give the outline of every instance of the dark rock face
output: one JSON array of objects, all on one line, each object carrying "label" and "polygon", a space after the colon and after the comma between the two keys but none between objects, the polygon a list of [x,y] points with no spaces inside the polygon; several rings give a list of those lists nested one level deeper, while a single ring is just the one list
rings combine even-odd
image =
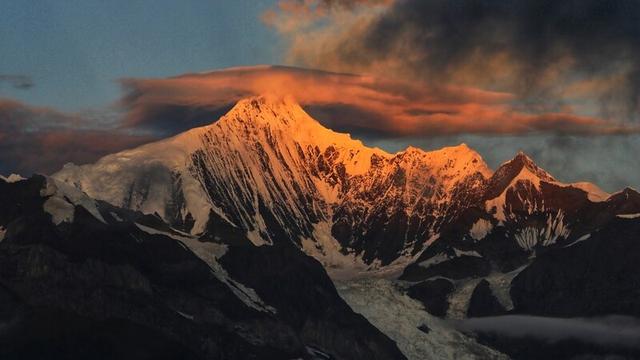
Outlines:
[{"label": "dark rock face", "polygon": [[[480,201],[467,207],[442,227],[439,238],[424,251],[414,263],[405,268],[401,279],[419,282],[417,286],[434,281],[451,280],[454,288],[449,290],[449,301],[466,304],[465,313],[454,316],[481,317],[514,314],[562,318],[586,318],[618,314],[640,317],[640,278],[635,267],[640,261],[640,217],[640,194],[629,188],[606,199],[593,200],[581,189],[557,183],[522,154],[499,169],[480,191],[484,193]],[[516,359],[571,359],[640,358],[638,348],[633,346],[603,345],[586,340],[566,339],[551,341],[531,336],[515,336],[488,330],[471,333],[481,342]],[[511,302],[504,305],[495,297],[499,290],[502,295],[509,294]],[[467,288],[474,283],[473,292],[458,291]],[[433,302],[441,298],[433,296],[428,300]]]},{"label": "dark rock face", "polygon": [[[157,184],[171,194],[159,210],[167,221],[100,204],[108,224],[102,224],[81,208],[76,208],[75,221],[55,226],[42,210],[43,197],[35,196],[43,185],[40,178],[0,188],[0,220],[5,239],[0,245],[0,280],[23,308],[40,310],[42,298],[59,310],[93,321],[118,318],[149,329],[151,344],[159,338],[201,356],[252,357],[259,353],[275,357],[306,357],[310,347],[336,358],[401,358],[394,344],[352,311],[340,300],[320,265],[297,251],[303,239],[317,240],[329,230],[339,244],[337,252],[355,254],[367,264],[388,265],[401,256],[418,258],[404,270],[400,279],[415,282],[407,291],[435,315],[482,316],[510,313],[565,317],[621,313],[640,317],[640,279],[634,265],[638,263],[640,219],[627,216],[640,213],[640,194],[630,188],[603,200],[591,186],[561,184],[521,153],[490,175],[478,154],[463,146],[428,153],[412,148],[394,155],[374,151],[343,137],[329,145],[311,137],[321,134],[327,139],[338,135],[320,127],[297,106],[260,97],[242,102],[217,123],[189,136],[190,146],[177,148],[186,158],[169,159],[169,164],[182,163],[185,167],[169,171],[163,158],[147,172],[135,172],[136,181],[113,185],[131,190],[124,200],[111,193],[125,208],[142,209]],[[170,236],[143,232],[133,222],[177,236],[173,229],[187,231],[206,223],[200,240],[228,246],[227,254],[217,259],[228,278],[212,275],[209,266]],[[561,344],[554,350],[535,350],[528,342],[491,340],[520,357],[530,351],[540,356],[560,357],[583,353],[566,351],[574,343]],[[63,171],[60,177],[81,188],[83,179],[117,178],[105,164]],[[274,313],[241,302],[228,279],[250,287]],[[199,201],[186,204],[193,187],[183,187],[188,181],[212,209],[207,215]],[[512,297],[506,310],[496,298],[496,289]],[[275,246],[255,248],[246,236],[268,242]],[[80,302],[97,292],[100,307]],[[300,137],[290,131],[294,124],[314,136]],[[141,303],[148,304],[149,311],[130,310]],[[83,186],[102,194],[94,182]],[[175,320],[175,309],[189,316]],[[450,299],[455,296],[457,306],[449,310]],[[110,212],[127,221],[116,221]]]},{"label": "dark rock face", "polygon": [[[507,310],[523,313],[568,316],[575,314],[617,313],[636,314],[637,303],[636,296],[637,280],[628,266],[636,262],[633,254],[640,231],[637,227],[638,219],[619,219],[618,215],[640,213],[640,194],[633,190],[627,189],[605,200],[591,201],[586,192],[578,188],[559,184],[524,155],[520,154],[496,171],[485,187],[479,189],[483,194],[480,202],[467,207],[442,228],[439,238],[419,256],[417,260],[405,268],[401,280],[416,281],[443,278],[464,282],[487,278],[491,273],[509,280],[501,285],[506,293],[510,289],[515,308]],[[499,314],[505,311],[492,300],[487,288],[482,281],[469,300],[469,311],[475,316]],[[620,304],[605,306],[606,298],[617,298]],[[501,206],[500,211],[491,206],[494,202]]]},{"label": "dark rock face", "polygon": [[[263,351],[276,357],[305,355],[304,346],[289,327],[270,314],[257,311],[238,300],[229,288],[214,276],[208,266],[175,240],[165,236],[145,234],[130,222],[112,226],[100,222],[80,206],[75,207],[74,221],[56,226],[51,223],[50,216],[37,207],[44,177],[12,184],[0,183],[2,198],[21,198],[18,202],[4,203],[3,224],[8,231],[0,246],[0,279],[23,313],[16,321],[16,332],[35,330],[34,337],[24,337],[13,346],[1,348],[7,357],[20,357],[25,348],[40,352],[54,351],[62,356],[73,355],[76,347],[82,348],[83,337],[76,338],[72,335],[87,329],[96,330],[94,342],[105,345],[118,340],[100,337],[101,329],[129,331],[149,329],[137,344],[129,347],[125,341],[117,351],[163,356],[163,351],[184,352],[186,357],[201,358],[257,358]],[[49,324],[50,329],[42,329],[46,318],[69,320],[72,327],[65,333],[66,322]],[[280,337],[272,337],[267,329],[272,326],[280,333]],[[14,333],[10,331],[4,333],[3,341],[9,341]],[[243,328],[246,335],[233,328]]]},{"label": "dark rock face", "polygon": [[452,282],[448,280],[440,278],[441,279],[430,280],[424,281],[411,286],[407,291],[407,295],[419,301],[424,305],[426,310],[433,315],[442,317],[445,316],[449,307],[448,296],[454,290],[454,286]]},{"label": "dark rock face", "polygon": [[[404,359],[393,342],[352,311],[339,296],[321,266],[293,247],[256,248],[249,244],[231,246],[223,261],[231,276],[212,268],[176,238],[177,234],[157,217],[120,209],[101,202],[97,206],[105,222],[99,220],[83,206],[75,205],[72,220],[55,225],[42,206],[49,197],[40,195],[48,179],[36,177],[12,184],[0,181],[0,225],[6,232],[0,242],[0,325],[0,359],[38,358],[161,359],[177,358],[194,359],[312,359],[308,346],[337,359]],[[255,300],[237,284],[254,287],[260,298]],[[137,224],[158,232],[146,232]],[[346,344],[356,344],[350,351]]]},{"label": "dark rock face", "polygon": [[521,313],[568,317],[605,315],[610,314],[623,314],[640,316],[640,274],[637,270],[637,266],[640,262],[640,222],[636,219],[617,219],[604,228],[592,234],[590,238],[568,247],[545,253],[537,258],[512,281],[511,294],[516,312]]},{"label": "dark rock face", "polygon": [[493,293],[491,289],[490,284],[487,280],[483,279],[478,284],[474,290],[470,299],[466,317],[479,317],[501,315],[506,313],[506,309],[502,306]]},{"label": "dark rock face", "polygon": [[279,316],[287,321],[301,337],[305,343],[321,349],[332,349],[331,355],[341,359],[359,358],[364,359],[400,359],[405,358],[397,349],[394,343],[379,331],[370,325],[364,317],[353,312],[344,302],[336,300],[339,296],[335,288],[322,267],[316,260],[303,254],[290,243],[272,246],[254,247],[232,247],[221,259],[221,263],[233,278],[254,289],[262,299],[276,308]]},{"label": "dark rock face", "polygon": [[133,322],[122,319],[98,320],[80,316],[70,312],[43,308],[31,308],[20,313],[19,318],[0,339],[0,356],[4,359],[157,359],[202,359],[185,346],[172,340],[171,338],[152,328],[141,326]]}]

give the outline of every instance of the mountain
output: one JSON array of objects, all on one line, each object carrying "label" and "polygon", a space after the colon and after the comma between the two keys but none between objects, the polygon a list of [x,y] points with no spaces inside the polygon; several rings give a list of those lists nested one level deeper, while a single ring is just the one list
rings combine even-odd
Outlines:
[{"label": "mountain", "polygon": [[[211,125],[189,131],[172,138],[108,156],[91,165],[67,165],[53,177],[72,184],[92,197],[123,207],[158,215],[173,226],[194,235],[225,233],[226,241],[247,237],[256,245],[285,241],[293,242],[320,261],[335,274],[385,267],[393,263],[398,270],[414,259],[471,208],[486,208],[488,218],[503,222],[521,209],[533,212],[537,207],[554,205],[539,196],[541,183],[569,189],[578,196],[593,199],[607,196],[593,185],[561,185],[522,153],[493,173],[478,154],[464,144],[429,152],[411,147],[394,155],[367,146],[345,134],[340,134],[325,128],[312,118],[291,98],[261,96],[242,100],[227,114]],[[482,232],[492,221],[476,223],[473,232]],[[560,231],[562,226],[556,226],[551,232]],[[520,203],[520,198],[532,203]]]},{"label": "mountain", "polygon": [[296,243],[329,267],[362,267],[387,265],[400,258],[407,261],[421,250],[427,240],[434,237],[442,226],[462,208],[478,200],[480,193],[474,190],[484,183],[491,172],[478,154],[464,145],[427,153],[414,147],[393,155],[367,146],[347,135],[324,128],[291,99],[262,96],[241,101],[227,114],[211,125],[189,131],[172,138],[108,156],[91,165],[67,165],[53,177],[71,184],[93,197],[122,207],[158,215],[173,226],[195,235],[225,232],[227,239],[247,237],[257,245],[285,241]]},{"label": "mountain", "polygon": [[[638,261],[637,242],[640,220],[640,193],[628,188],[611,195],[588,183],[565,184],[544,170],[522,152],[492,171],[475,151],[463,144],[428,152],[412,147],[393,155],[321,126],[291,98],[265,95],[241,100],[225,115],[208,126],[193,129],[175,137],[111,155],[89,165],[67,165],[50,179],[4,180],[8,207],[1,230],[7,261],[14,255],[17,218],[36,216],[38,222],[23,228],[25,239],[35,239],[68,257],[55,268],[73,267],[78,256],[83,261],[96,258],[110,265],[125,256],[125,265],[138,269],[145,281],[162,290],[159,297],[143,298],[160,302],[152,316],[164,319],[161,309],[176,307],[166,295],[216,286],[223,289],[220,302],[231,305],[233,310],[184,295],[180,303],[194,304],[184,313],[206,318],[206,309],[213,308],[222,316],[208,320],[226,337],[243,340],[220,343],[195,330],[199,339],[230,356],[243,349],[242,358],[267,349],[279,355],[329,354],[336,358],[402,358],[403,354],[418,359],[436,349],[440,358],[455,356],[446,349],[457,347],[457,356],[504,358],[492,348],[516,358],[565,358],[601,355],[637,356],[635,348],[585,343],[572,337],[568,343],[527,338],[497,337],[492,328],[451,327],[477,317],[527,316],[563,318],[620,315],[639,316],[638,277],[632,267]],[[169,327],[138,320],[134,323],[155,330],[149,341],[168,338],[167,344],[189,345],[189,351],[202,351],[202,342],[193,344],[168,320]],[[196,284],[175,282],[192,276],[179,261],[207,264],[208,277]],[[9,273],[10,292],[28,298],[35,290],[20,291],[19,284],[32,281],[29,275]],[[251,326],[236,328],[235,307],[249,307]],[[34,182],[30,201],[14,198],[20,187]],[[43,267],[30,256],[13,261],[26,263],[24,269]],[[382,334],[349,308],[341,296],[386,334]],[[72,314],[85,316],[85,302],[78,302]],[[105,236],[123,239],[105,247]],[[63,287],[50,290],[52,294],[69,295]],[[101,229],[85,232],[87,220]],[[39,205],[27,211],[23,204],[35,201]],[[176,243],[184,245],[175,259]],[[48,190],[51,183],[64,194]],[[58,299],[55,306],[70,312]],[[83,276],[69,281],[82,284]],[[117,314],[127,320],[131,312]],[[128,300],[140,296],[127,292]],[[337,291],[327,274],[339,285]],[[177,281],[167,283],[163,275]]]},{"label": "mountain", "polygon": [[223,245],[205,241],[171,228],[155,215],[147,215],[94,200],[67,184],[40,175],[28,179],[0,180],[0,342],[0,358],[5,359],[45,358],[50,359],[89,358],[98,359],[404,359],[395,344],[358,314],[354,313],[341,298],[319,263],[287,243],[266,247],[247,245]]},{"label": "mountain", "polygon": [[[613,195],[605,194],[592,184],[563,184],[541,169],[526,154],[520,153],[513,159],[501,165],[484,184],[480,201],[466,208],[460,216],[451,220],[441,232],[439,238],[412,263],[404,269],[401,279],[418,282],[410,293],[439,315],[455,318],[483,315],[496,315],[518,311],[517,291],[520,279],[546,257],[561,253],[570,253],[584,246],[594,246],[596,236],[602,239],[617,236],[614,229],[630,225],[619,220],[640,213],[640,194],[629,188]],[[631,279],[617,278],[610,285],[624,288],[629,286]],[[590,299],[582,298],[578,300],[564,299],[565,304],[578,301],[588,303]],[[622,242],[633,242],[633,236],[627,236]],[[593,262],[580,255],[585,263]],[[541,277],[547,276],[545,272],[537,273]]]}]

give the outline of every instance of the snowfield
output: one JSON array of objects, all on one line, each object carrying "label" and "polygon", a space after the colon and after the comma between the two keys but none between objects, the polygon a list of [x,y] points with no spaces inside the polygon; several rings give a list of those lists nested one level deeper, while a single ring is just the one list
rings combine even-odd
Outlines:
[{"label": "snowfield", "polygon": [[[401,288],[402,284],[389,279],[361,279],[342,282],[336,282],[336,288],[343,299],[351,306],[353,310],[363,315],[376,327],[397,343],[398,347],[409,360],[437,359],[509,359],[507,356],[477,343],[474,339],[455,330],[449,322],[428,314],[420,303],[403,294]],[[418,328],[425,324],[429,330],[427,334]]]}]

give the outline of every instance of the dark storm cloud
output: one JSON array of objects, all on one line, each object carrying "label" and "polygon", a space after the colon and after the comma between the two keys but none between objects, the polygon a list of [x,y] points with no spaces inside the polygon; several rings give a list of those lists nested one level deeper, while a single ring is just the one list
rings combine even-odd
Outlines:
[{"label": "dark storm cloud", "polygon": [[83,163],[92,162],[104,155],[150,141],[150,137],[133,135],[120,131],[91,128],[85,119],[76,114],[67,114],[49,108],[33,107],[16,101],[5,99],[0,99],[0,174],[19,173],[26,175],[36,172],[41,173],[50,173],[58,170],[67,162]]},{"label": "dark storm cloud", "polygon": [[[452,84],[509,93],[513,98],[502,103],[501,111],[494,117],[478,108],[467,107],[468,125],[481,116],[484,131],[473,131],[472,126],[460,126],[455,122],[430,123],[419,131],[388,138],[380,137],[384,132],[355,131],[367,137],[367,142],[391,150],[400,150],[410,144],[429,149],[465,142],[480,152],[494,169],[522,149],[563,181],[593,181],[612,192],[628,185],[640,186],[640,164],[634,154],[640,151],[640,137],[622,129],[637,127],[640,62],[640,1],[544,0],[487,1],[483,0],[401,0],[351,6],[320,6],[325,10],[309,16],[301,16],[322,1],[296,1],[300,8],[279,6],[265,21],[279,31],[288,47],[288,61],[293,64],[335,71],[370,74],[380,77],[403,79],[417,86],[433,88]],[[597,118],[612,127],[604,131],[585,131],[573,121],[552,121],[558,113],[577,117]],[[451,119],[458,112],[443,108],[414,108],[409,106],[403,111],[410,116],[425,115],[429,118]],[[524,113],[538,116],[526,126],[511,113]],[[517,132],[512,124],[521,125],[525,130]]]},{"label": "dark storm cloud", "polygon": [[29,89],[35,86],[35,85],[31,77],[23,75],[16,75],[0,74],[0,87],[6,84],[16,89],[25,90]]},{"label": "dark storm cloud", "polygon": [[[400,77],[434,83],[458,84],[509,92],[518,96],[519,104],[533,110],[543,107],[548,111],[558,111],[569,107],[584,115],[600,116],[615,121],[634,121],[638,118],[640,86],[640,1],[632,0],[603,1],[599,0],[525,0],[503,1],[477,0],[398,0],[381,9],[378,2],[375,7],[360,6],[353,10],[336,9],[327,12],[318,20],[277,28],[290,43],[290,62],[312,67]],[[279,12],[279,24],[287,24],[286,19],[296,16],[284,9]]]}]

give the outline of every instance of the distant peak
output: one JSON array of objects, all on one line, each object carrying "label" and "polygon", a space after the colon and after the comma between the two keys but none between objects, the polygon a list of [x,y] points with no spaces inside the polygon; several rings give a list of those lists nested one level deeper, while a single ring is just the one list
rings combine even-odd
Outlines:
[{"label": "distant peak", "polygon": [[535,164],[532,158],[525,153],[524,151],[520,150],[519,150],[513,160],[516,160],[528,163]]},{"label": "distant peak", "polygon": [[508,161],[502,164],[501,167],[507,166],[512,167],[525,167],[530,170],[534,170],[539,169],[532,158],[522,151],[520,150],[515,156],[515,157]]},{"label": "distant peak", "polygon": [[541,168],[536,165],[532,158],[520,150],[514,158],[502,164],[496,171],[492,179],[494,189],[490,193],[489,198],[494,198],[504,191],[504,190],[512,180],[522,177],[529,179],[536,179],[535,181],[557,182],[551,175]]},{"label": "distant peak", "polygon": [[628,195],[635,196],[640,196],[640,194],[635,188],[631,187],[627,186],[629,187],[625,187],[620,193],[624,194],[626,196],[630,196]]}]

